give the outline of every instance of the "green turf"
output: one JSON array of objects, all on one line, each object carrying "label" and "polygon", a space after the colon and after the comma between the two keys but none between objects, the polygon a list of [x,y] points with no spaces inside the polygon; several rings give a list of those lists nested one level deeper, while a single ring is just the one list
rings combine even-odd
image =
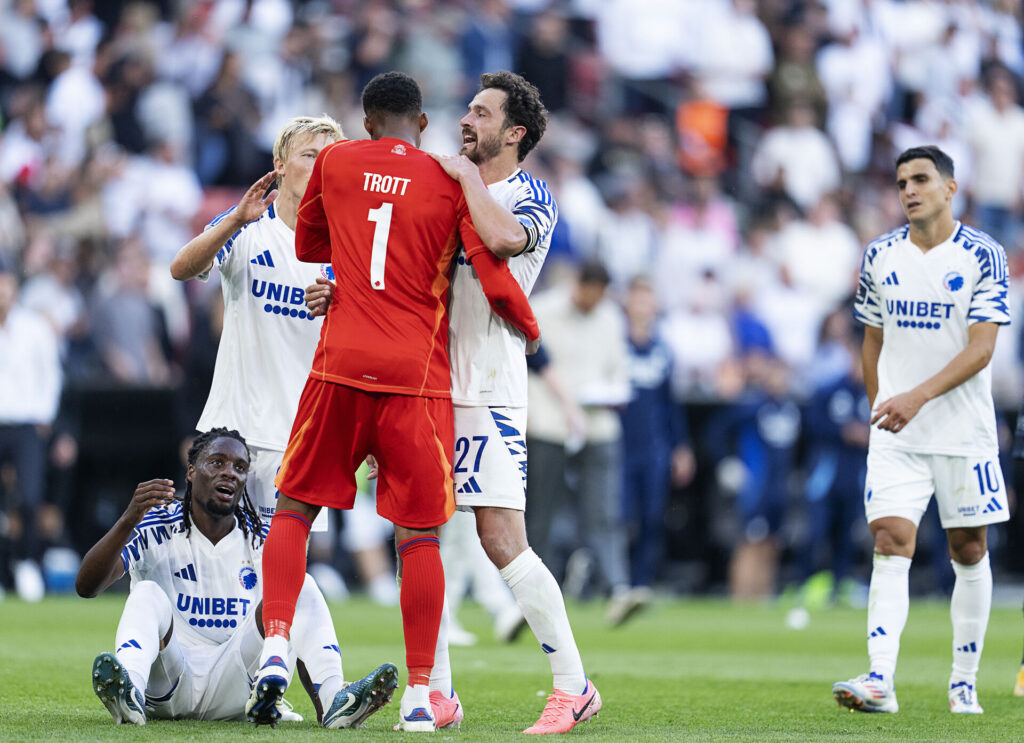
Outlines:
[{"label": "green turf", "polygon": [[[832,609],[815,613],[807,630],[794,631],[784,628],[785,606],[734,606],[713,600],[659,603],[621,630],[606,628],[599,605],[570,605],[570,614],[588,672],[601,691],[605,706],[598,719],[577,727],[571,735],[582,740],[661,742],[665,741],[1019,741],[1024,739],[1024,699],[1011,696],[1020,657],[1022,628],[1020,610],[993,610],[979,685],[984,717],[954,717],[948,712],[945,695],[951,643],[947,604],[914,603],[903,639],[898,689],[901,712],[897,715],[862,715],[839,710],[831,699],[830,684],[865,671],[864,611]],[[69,598],[29,605],[8,598],[0,607],[0,740],[84,741],[185,740],[219,741],[324,740],[332,735],[394,740],[395,702],[368,722],[361,731],[324,731],[312,723],[255,729],[245,723],[151,722],[144,728],[115,727],[89,687],[89,673],[94,655],[112,648],[114,629],[124,598],[114,595],[89,601]],[[461,731],[440,731],[431,740],[511,741],[540,714],[550,681],[548,662],[527,631],[513,646],[499,646],[490,639],[487,619],[476,607],[465,607],[462,620],[482,638],[477,647],[452,649],[456,685],[468,714]],[[344,652],[347,677],[356,678],[387,659],[403,667],[399,612],[355,600],[331,606]],[[313,707],[297,687],[287,697],[311,720]]]}]

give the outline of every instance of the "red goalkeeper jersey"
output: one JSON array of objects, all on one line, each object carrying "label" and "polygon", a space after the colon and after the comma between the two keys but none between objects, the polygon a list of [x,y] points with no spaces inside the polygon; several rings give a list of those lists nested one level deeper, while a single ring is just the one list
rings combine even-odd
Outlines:
[{"label": "red goalkeeper jersey", "polygon": [[400,140],[387,138],[376,140],[344,141],[327,146],[317,159],[297,215],[296,254],[302,261],[331,262],[337,287],[324,323],[311,371],[312,377],[369,391],[436,397],[450,397],[447,305],[451,263],[461,239],[468,251],[483,246],[473,227],[460,186],[427,154]]}]

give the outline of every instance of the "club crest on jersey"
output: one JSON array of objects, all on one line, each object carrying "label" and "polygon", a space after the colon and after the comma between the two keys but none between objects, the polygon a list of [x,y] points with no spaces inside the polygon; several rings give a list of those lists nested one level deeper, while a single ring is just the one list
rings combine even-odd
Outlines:
[{"label": "club crest on jersey", "polygon": [[391,153],[399,155],[403,155],[403,156],[407,154],[407,150],[404,144],[397,144],[392,148]]},{"label": "club crest on jersey", "polygon": [[952,271],[943,276],[943,285],[946,290],[951,292],[955,292],[962,288],[964,284],[964,279],[958,272]]},{"label": "club crest on jersey", "polygon": [[243,588],[251,590],[256,586],[258,578],[256,572],[252,566],[243,566],[239,573],[239,581]]}]

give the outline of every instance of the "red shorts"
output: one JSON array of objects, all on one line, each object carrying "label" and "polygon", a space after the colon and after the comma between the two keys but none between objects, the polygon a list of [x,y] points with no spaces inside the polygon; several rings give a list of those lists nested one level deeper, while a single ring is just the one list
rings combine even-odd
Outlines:
[{"label": "red shorts", "polygon": [[377,512],[397,525],[413,529],[424,529],[444,525],[455,511],[451,460],[454,442],[453,406],[450,399],[376,393],[310,378],[304,387],[290,437],[275,483],[279,491],[293,499],[315,505],[350,510],[356,494],[355,471],[370,453],[378,461]]}]

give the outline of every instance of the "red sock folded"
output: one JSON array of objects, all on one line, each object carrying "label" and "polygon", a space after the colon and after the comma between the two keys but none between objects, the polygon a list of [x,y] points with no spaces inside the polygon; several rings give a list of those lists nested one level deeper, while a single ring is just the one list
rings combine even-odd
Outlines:
[{"label": "red sock folded", "polygon": [[295,611],[295,606],[305,578],[307,542],[310,530],[310,522],[301,514],[295,511],[285,510],[275,512],[263,550],[263,621],[265,636],[281,635],[288,638]]},{"label": "red sock folded", "polygon": [[443,568],[439,551],[439,543],[437,537],[416,537],[405,540],[397,546],[402,563],[402,576],[400,600],[410,686],[428,684],[434,660],[444,599],[445,585]]}]

